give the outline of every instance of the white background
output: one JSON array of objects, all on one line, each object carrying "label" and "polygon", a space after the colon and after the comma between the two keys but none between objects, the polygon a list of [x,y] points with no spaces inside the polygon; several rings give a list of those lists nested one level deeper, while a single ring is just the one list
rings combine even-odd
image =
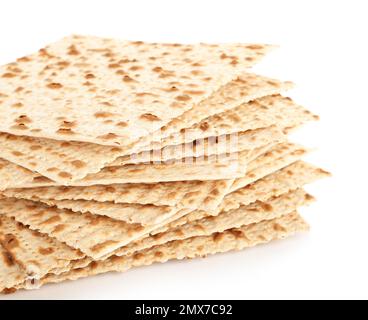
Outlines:
[{"label": "white background", "polygon": [[333,172],[333,178],[310,185],[308,189],[319,201],[302,212],[312,226],[311,232],[286,240],[236,253],[217,255],[207,259],[170,263],[137,269],[123,274],[113,274],[57,285],[48,286],[36,291],[19,293],[5,298],[39,299],[90,298],[104,299],[197,298],[368,298],[368,220],[367,153],[368,113],[367,109],[368,35],[367,1],[214,1],[161,1],[157,0],[145,1],[75,1],[35,1],[1,0],[0,5],[0,64],[10,62],[16,58],[37,50],[47,44],[71,33],[88,34],[135,40],[187,42],[255,42],[279,44],[281,48],[268,56],[254,69],[258,73],[296,82],[297,88],[289,93],[297,101],[321,116],[321,122],[307,126],[297,134],[297,141],[318,148],[308,159]]}]

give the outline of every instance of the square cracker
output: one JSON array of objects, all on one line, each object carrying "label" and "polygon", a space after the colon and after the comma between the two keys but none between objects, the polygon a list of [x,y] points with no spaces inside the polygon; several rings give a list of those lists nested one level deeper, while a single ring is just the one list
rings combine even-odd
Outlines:
[{"label": "square cracker", "polygon": [[[191,127],[174,134],[156,143],[152,143],[148,149],[159,149],[169,145],[175,145],[192,141],[201,138],[226,134],[265,127],[267,126],[274,125],[284,129],[296,127],[308,121],[314,120],[318,120],[318,116],[313,114],[308,110],[297,104],[290,98],[275,94],[256,99],[221,113],[216,114],[201,121],[195,124]],[[139,151],[146,150],[147,146]]]},{"label": "square cracker", "polygon": [[[61,141],[49,139],[14,135],[2,133],[0,136],[0,157],[17,164],[32,171],[35,171],[42,175],[60,183],[64,184],[84,178],[87,174],[96,173],[119,157],[131,153],[130,148],[104,146],[91,143],[87,143],[70,141]],[[286,83],[255,75],[244,75],[245,81],[247,85],[240,86],[237,81],[226,85],[222,91],[215,93],[211,99],[207,100],[208,104],[204,103],[203,109],[209,112],[215,109],[214,105],[219,105],[219,108],[231,107],[269,93],[276,93],[288,88],[288,83]],[[239,91],[242,87],[242,95],[229,99],[230,93]],[[244,87],[248,87],[248,90],[244,91]],[[65,140],[69,140],[66,136]]]},{"label": "square cracker", "polygon": [[4,198],[0,200],[0,215],[4,215],[10,217],[34,230],[45,234],[81,251],[94,259],[97,259],[132,241],[141,237],[168,222],[173,221],[190,212],[190,209],[183,209],[159,224],[151,226],[143,226],[139,224],[131,224],[106,217],[93,215],[89,213],[76,213],[69,210],[64,210],[49,206],[36,202],[25,200],[17,200],[13,198]]},{"label": "square cracker", "polygon": [[161,228],[155,230],[151,234],[155,235],[166,231],[209,216],[214,216],[224,211],[233,210],[256,201],[265,201],[272,197],[279,196],[290,191],[301,187],[306,184],[330,175],[331,174],[319,168],[302,161],[296,161],[275,172],[265,176],[262,174],[261,170],[257,170],[258,173],[250,180],[248,185],[241,188],[226,195],[216,211],[194,210],[187,215],[168,224]]},{"label": "square cracker", "polygon": [[60,273],[69,268],[70,261],[82,259],[85,256],[78,250],[76,250],[45,235],[29,229],[23,225],[18,223],[13,219],[4,215],[0,215],[0,247],[2,254],[2,261],[6,269],[1,268],[0,279],[0,293],[3,289],[11,287],[11,283],[15,283],[21,280],[30,279],[39,279],[49,273]]},{"label": "square cracker", "polygon": [[[202,218],[208,216],[213,216],[223,211],[227,211],[239,208],[241,206],[247,205],[258,200],[263,201],[301,187],[306,184],[330,175],[329,173],[317,167],[302,161],[297,161],[244,187],[226,195],[216,211],[210,211],[196,210],[165,226],[164,230],[177,227]],[[131,223],[150,224],[154,224],[165,219],[170,214],[170,210],[176,209],[168,206],[161,206],[129,204],[118,204],[111,202],[103,202],[80,200],[52,200],[40,199],[39,201],[43,202],[51,206],[56,206],[61,209],[68,209],[77,212],[88,212],[99,215],[105,215],[118,220],[122,220]],[[158,233],[160,229],[153,232]]]},{"label": "square cracker", "polygon": [[223,211],[214,216],[208,215],[198,220],[193,221],[175,228],[171,228],[164,232],[153,235],[131,243],[116,250],[113,254],[118,256],[134,254],[136,252],[172,241],[181,240],[197,236],[206,236],[218,232],[222,232],[228,229],[256,223],[265,220],[270,220],[288,214],[293,211],[295,211],[298,207],[308,205],[315,199],[300,188],[283,194],[279,196],[272,197],[263,201],[258,200],[249,205],[239,205],[238,209],[234,209],[227,211]]},{"label": "square cracker", "polygon": [[[317,118],[307,110],[296,104],[290,99],[277,95],[262,98],[244,106],[226,112],[222,115],[216,115],[215,119],[204,122],[198,127],[202,133],[203,124],[206,124],[206,134],[219,134],[244,129],[243,130],[266,127],[271,124],[276,124],[280,129],[285,130],[296,127],[305,122]],[[204,172],[205,167],[194,168],[183,166],[179,168],[174,168],[167,164],[132,166],[128,167],[123,164],[134,162],[129,160],[129,157],[116,159],[110,166],[115,166],[115,168],[106,168],[96,174],[90,174],[84,179],[74,182],[68,182],[62,183],[74,185],[106,184],[103,180],[107,180],[107,184],[115,183],[171,181],[177,177],[178,180],[187,180],[189,175],[194,179],[201,180],[208,179],[208,175],[199,176]],[[192,145],[172,146],[168,153],[166,153],[166,160],[173,151],[176,153],[176,157],[194,155],[186,150],[194,150]],[[45,178],[29,171],[29,175],[28,180],[34,181],[29,185],[34,187],[44,185],[53,185],[53,183]],[[242,133],[237,140],[247,140],[248,136],[253,139],[258,136],[260,137],[258,142],[262,142],[261,136],[266,133],[255,129],[255,132]],[[17,179],[13,185],[5,180],[12,176],[6,173],[4,168],[0,173],[8,177],[2,180],[6,187],[20,187],[24,186],[23,179]],[[11,159],[14,159],[14,154],[18,155],[17,159],[24,157],[28,159],[28,153],[21,148],[23,152],[5,148],[3,152],[7,152],[11,155]],[[130,159],[142,159],[142,154],[132,154]],[[172,174],[175,170],[173,169],[180,169],[181,174]],[[115,175],[124,176],[126,180],[119,178],[117,182]],[[145,174],[139,174],[136,178],[132,172],[137,173],[138,170]],[[84,162],[76,161],[73,165],[80,165]],[[257,146],[257,138],[252,146]],[[77,146],[74,153],[79,153]],[[208,167],[208,171],[212,171],[212,167]],[[95,149],[91,148],[90,152],[93,153]],[[68,173],[63,171],[63,175],[68,175]],[[220,179],[222,174],[214,179]],[[91,182],[91,180],[100,180],[96,182]],[[22,175],[28,172],[23,170]],[[158,158],[162,155],[159,151]],[[143,160],[147,160],[146,159],[143,153]],[[276,135],[275,140],[280,136]],[[143,181],[142,176],[147,180]],[[228,178],[233,178],[230,174]],[[112,175],[110,171],[114,171]],[[42,159],[42,152],[40,156]]]},{"label": "square cracker", "polygon": [[0,112],[0,131],[20,135],[65,140],[90,142],[99,144],[127,146],[139,139],[157,130],[207,98],[213,93],[245,71],[270,49],[268,45],[252,44],[197,44],[191,45],[135,42],[101,38],[89,36],[69,36],[42,49],[37,53],[21,58],[14,62],[0,68],[1,107]]},{"label": "square cracker", "polygon": [[[41,280],[41,284],[56,283],[68,280],[76,280],[80,278],[108,272],[124,272],[134,267],[144,266],[175,259],[181,260],[187,258],[204,257],[211,254],[222,253],[235,250],[240,250],[269,242],[273,240],[286,238],[298,232],[308,231],[309,227],[305,221],[295,212],[291,214],[267,221],[228,230],[208,236],[195,237],[184,240],[174,241],[139,252],[131,256],[126,256],[118,257],[114,256],[104,261],[96,261],[84,268],[75,269],[60,275],[56,275],[50,274]],[[22,286],[17,287],[22,289]]]},{"label": "square cracker", "polygon": [[[159,206],[165,205],[206,210],[214,210],[219,204],[234,182],[233,180],[218,180],[214,181],[184,181],[167,183],[147,184],[115,184],[107,186],[98,185],[85,187],[49,187],[14,189],[3,190],[3,194],[8,197],[22,198],[32,200],[44,199],[53,200],[82,200],[104,202],[108,201],[119,203],[152,204]],[[273,147],[266,145],[266,146],[250,152],[244,156],[244,160],[248,165],[248,171],[259,168],[257,174],[248,173],[246,178],[249,183],[257,177],[262,177],[281,167],[287,165],[288,160],[282,160],[283,156],[297,150],[301,150],[298,154],[292,157],[291,161],[297,157],[301,157],[304,148],[290,143],[280,143]],[[265,171],[261,168],[268,163]],[[241,179],[241,183],[245,184],[245,179]],[[274,167],[274,161],[280,158],[276,163]],[[266,153],[270,148],[272,152]]]}]

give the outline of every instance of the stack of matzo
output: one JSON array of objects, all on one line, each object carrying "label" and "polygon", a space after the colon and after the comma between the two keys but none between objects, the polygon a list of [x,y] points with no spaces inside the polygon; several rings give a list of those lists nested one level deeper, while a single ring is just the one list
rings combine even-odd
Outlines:
[{"label": "stack of matzo", "polygon": [[293,85],[288,83],[249,73],[249,69],[273,47],[266,45],[252,44],[190,45],[134,42],[78,36],[72,36],[0,68],[0,291],[6,292],[113,271],[124,271],[132,267],[241,249],[285,237],[308,228],[296,209],[314,199],[301,188],[306,184],[329,174],[301,160],[307,149],[286,140],[288,132],[317,117],[281,94]]}]

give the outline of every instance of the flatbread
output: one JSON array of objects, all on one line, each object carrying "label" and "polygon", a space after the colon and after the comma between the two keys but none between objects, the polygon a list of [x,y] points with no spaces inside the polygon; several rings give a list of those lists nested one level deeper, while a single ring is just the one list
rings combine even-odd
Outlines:
[{"label": "flatbread", "polygon": [[[8,160],[30,169],[40,172],[43,176],[48,177],[63,184],[79,185],[83,183],[76,178],[85,177],[89,171],[98,172],[110,159],[117,158],[121,149],[104,147],[88,144],[83,149],[83,144],[75,142],[55,142],[45,139],[34,139],[27,137],[18,137],[11,135],[0,134],[0,143],[2,155]],[[246,105],[213,117],[209,120],[188,131],[189,136],[192,131],[200,137],[199,129],[205,136],[211,135],[210,129],[202,130],[211,124],[214,129],[213,134],[215,136],[232,132],[238,132],[265,127],[276,123],[282,128],[293,127],[314,117],[310,112],[295,104],[287,98],[277,96],[266,97]],[[188,144],[183,146],[172,146],[169,153],[177,153],[176,158],[193,154],[193,146]],[[126,158],[112,162],[109,166],[118,166],[127,163]],[[148,177],[151,170],[161,169],[161,167],[142,167],[149,171],[143,176]],[[125,177],[129,168],[124,167],[119,169]],[[99,175],[88,175],[86,179],[99,179]],[[190,171],[189,175],[198,180],[204,179],[197,176]],[[157,182],[158,177],[150,181],[138,181],[141,182]],[[120,181],[120,183],[131,182],[137,184],[136,180],[130,181]],[[247,136],[252,139],[253,132],[248,132]],[[129,158],[134,159],[142,155],[133,155]],[[165,181],[172,181],[173,177],[167,177]],[[178,177],[179,180],[188,180],[184,177]],[[177,152],[184,147],[185,152]],[[105,173],[101,172],[101,177],[107,173],[105,168]],[[87,160],[97,158],[94,162]],[[278,120],[279,114],[284,115]],[[64,154],[66,149],[70,154]],[[204,172],[202,167],[198,172]],[[166,176],[161,171],[160,176]],[[213,172],[213,167],[208,169]],[[79,150],[85,150],[82,154]],[[188,140],[193,141],[193,137]]]},{"label": "flatbread", "polygon": [[87,213],[77,213],[67,210],[58,209],[54,207],[49,207],[38,202],[34,202],[25,200],[19,200],[12,198],[0,199],[0,214],[13,218],[17,221],[28,226],[32,230],[40,232],[58,240],[74,248],[78,249],[93,259],[97,259],[112,252],[118,248],[127,244],[132,241],[141,237],[164,224],[175,220],[188,213],[191,210],[185,209],[181,210],[172,217],[154,226],[143,226],[139,224],[130,224],[102,216],[98,216]]},{"label": "flatbread", "polygon": [[123,272],[133,267],[148,265],[158,262],[162,263],[174,259],[181,260],[185,258],[189,258],[204,257],[211,254],[221,253],[234,250],[240,250],[269,242],[273,240],[286,238],[298,232],[307,231],[309,227],[305,221],[295,212],[279,218],[225,231],[221,233],[216,233],[210,236],[195,237],[184,240],[175,241],[140,252],[130,256],[126,256],[118,257],[114,256],[104,261],[95,261],[85,268],[76,269],[58,276],[51,274],[41,280],[41,284],[51,283],[55,283],[68,280],[75,280],[80,278],[108,272]]},{"label": "flatbread", "polygon": [[[238,160],[243,154],[235,155],[235,157],[228,157],[220,158],[219,161],[206,161],[183,163],[181,162],[153,164],[136,164],[114,167],[107,167],[95,174],[89,175],[84,179],[60,185],[60,184],[30,171],[18,168],[11,163],[4,162],[3,170],[5,178],[0,189],[11,188],[31,188],[47,186],[60,186],[64,185],[77,186],[109,185],[113,184],[132,183],[151,183],[176,181],[203,180],[214,180],[229,179],[241,177],[247,168],[239,164],[242,162]],[[22,179],[17,180],[11,177],[10,169],[15,169],[17,176],[21,176]]]},{"label": "flatbread", "polygon": [[2,193],[8,197],[13,197],[21,199],[37,200],[42,199],[65,200],[80,200],[104,202],[109,201],[116,203],[149,204],[153,204],[159,206],[175,206],[195,209],[200,208],[207,210],[215,209],[219,204],[224,196],[228,191],[234,180],[214,180],[212,181],[189,181],[173,182],[153,184],[118,184],[107,186],[73,187],[49,187],[14,189],[8,189]]},{"label": "flatbread", "polygon": [[[117,184],[108,186],[72,187],[52,187],[34,188],[12,189],[4,190],[3,194],[8,197],[32,200],[46,199],[51,200],[80,200],[104,202],[108,201],[118,203],[153,204],[159,206],[173,206],[211,211],[216,209],[233,184],[234,180],[220,180],[218,181],[185,181],[169,183],[147,184]],[[260,167],[267,163],[272,163],[276,159],[289,152],[300,149],[300,147],[289,143],[281,143],[272,148],[272,145],[263,147],[248,153],[244,159],[248,164],[248,169]],[[276,152],[267,153],[255,160],[262,153],[268,151],[268,148]],[[257,175],[248,174],[248,179],[254,179]],[[263,176],[267,175],[272,166],[270,165]],[[275,167],[275,171],[279,167]]]},{"label": "flatbread", "polygon": [[[221,158],[220,161],[205,161],[184,163],[178,162],[172,162],[157,164],[135,164],[116,167],[106,167],[97,174],[89,175],[85,179],[70,183],[73,186],[82,186],[105,185],[128,183],[149,183],[174,181],[203,180],[211,180],[230,179],[243,176],[248,162],[249,156],[254,151],[250,150],[246,150],[236,154],[232,154],[228,157]],[[2,169],[6,178],[4,184],[9,188],[32,188],[44,186],[58,186],[59,184],[44,177],[27,170],[21,169],[22,179],[18,181],[14,180],[10,182],[11,178],[10,168],[15,169],[13,163],[6,163]]]},{"label": "flatbread", "polygon": [[[161,228],[155,230],[152,234],[155,235],[209,216],[214,216],[223,211],[235,210],[241,206],[245,206],[256,201],[265,201],[270,198],[279,196],[290,191],[301,187],[316,180],[329,176],[329,173],[317,167],[302,161],[297,161],[267,176],[254,175],[254,182],[250,179],[250,184],[226,195],[217,209],[213,211],[196,210],[183,217],[168,224]],[[275,167],[280,167],[276,161]],[[261,173],[261,169],[257,172]]]},{"label": "flatbread", "polygon": [[[190,157],[195,152],[199,157],[189,159],[189,164],[194,161],[198,164],[201,162],[205,164],[209,163],[215,163],[225,155],[225,161],[230,158],[225,154],[211,154],[212,152],[233,151],[237,148],[241,151],[246,151],[252,145],[257,148],[261,148],[261,144],[280,142],[286,139],[277,128],[272,127],[259,129],[252,132],[245,132],[235,136],[225,137],[227,143],[223,143],[224,140],[220,137],[213,139],[209,147],[207,143],[200,145],[196,148],[192,148],[192,143],[188,148],[184,148],[184,153]],[[1,179],[0,186],[0,190],[11,188],[34,187],[42,186],[52,184],[50,180],[40,175],[6,160],[0,159],[0,173]],[[156,160],[156,164],[162,164],[149,169],[146,165],[141,168],[155,171],[162,168],[171,172],[170,167],[164,165],[158,161],[161,156],[154,153],[147,155],[143,154],[131,157],[123,158],[121,162],[115,163],[124,166],[126,163],[135,162],[141,163],[152,155],[152,160]],[[163,154],[162,158],[166,160],[187,161],[187,159],[167,159],[164,157],[171,158],[171,152]],[[208,158],[199,156],[202,153],[210,153]],[[106,169],[100,175],[115,169]],[[126,168],[120,170],[127,170],[127,166]]]},{"label": "flatbread", "polygon": [[277,126],[268,127],[245,131],[227,135],[210,137],[203,139],[199,139],[189,143],[184,144],[167,146],[161,149],[150,150],[121,157],[120,157],[108,165],[111,166],[120,166],[128,164],[147,163],[158,163],[166,161],[177,160],[193,157],[196,158],[201,158],[206,156],[217,155],[221,156],[225,154],[249,150],[261,147],[271,142],[280,142],[285,141],[286,137]]},{"label": "flatbread", "polygon": [[[80,260],[84,255],[79,251],[71,248],[66,245],[46,236],[30,230],[23,225],[18,223],[14,220],[4,215],[0,215],[0,222],[1,226],[0,233],[0,242],[3,255],[2,257],[7,267],[8,273],[1,272],[0,275],[2,286],[0,286],[0,293],[3,289],[11,287],[10,281],[15,285],[18,281],[26,279],[30,280],[39,279],[49,273],[59,273],[65,271],[72,260]],[[7,280],[3,278],[10,276]]]},{"label": "flatbread", "polygon": [[330,173],[320,168],[303,161],[297,161],[289,165],[254,182],[226,195],[218,208],[219,212],[233,210],[238,208],[242,205],[247,205],[255,201],[264,201],[272,196],[279,196],[291,190],[294,190],[322,178],[330,176]]},{"label": "flatbread", "polygon": [[31,171],[6,160],[0,159],[0,178],[1,176],[0,185],[0,191],[9,188],[14,187],[31,185],[34,181],[39,175],[32,172]]},{"label": "flatbread", "polygon": [[[300,189],[294,192],[290,192],[279,197],[272,198],[265,202],[258,201],[252,205],[244,206],[232,211],[222,213],[216,217],[206,218],[191,224],[185,225],[183,228],[171,230],[163,234],[153,237],[146,238],[139,242],[134,243],[116,251],[115,255],[131,254],[135,251],[144,249],[170,241],[189,238],[194,236],[207,235],[239,226],[253,224],[265,220],[269,220],[279,216],[287,214],[293,208],[310,203],[314,199]],[[76,256],[72,255],[73,260],[63,263],[61,267],[58,259],[55,266],[49,262],[48,269],[58,274],[65,270],[83,267],[89,263],[90,259],[85,259],[80,252],[73,251],[64,245],[41,234],[29,230],[12,219],[2,215],[0,221],[5,223],[6,227],[2,231],[7,233],[6,243],[12,244],[11,250],[13,249],[15,241],[14,235],[10,236],[12,232],[16,232],[22,241],[26,238],[28,239],[27,252],[29,255],[29,248],[33,247],[35,242],[44,244],[46,240],[47,248],[38,246],[38,252],[43,259],[43,255],[49,256],[53,254],[57,249],[59,254],[65,252],[75,252]],[[38,280],[41,274],[37,267],[40,265],[40,259],[32,261],[33,265],[28,271],[28,275],[20,266],[24,264],[24,249],[17,244],[19,261],[8,254],[3,255],[7,263],[5,270],[15,269],[8,274],[4,272],[8,277],[4,279],[0,283],[6,283],[0,289],[9,288],[23,281],[27,277],[32,280]],[[30,281],[30,289],[39,283]],[[34,255],[34,248],[30,253]],[[29,262],[25,265],[30,268]],[[24,237],[31,234],[31,237]]]},{"label": "flatbread", "polygon": [[127,204],[108,202],[103,202],[80,200],[54,200],[40,199],[39,201],[50,206],[55,206],[60,209],[68,209],[74,212],[88,213],[109,217],[116,220],[123,221],[134,224],[140,224],[146,226],[151,226],[162,222],[180,211],[180,208],[167,206],[162,206],[134,204]]},{"label": "flatbread", "polygon": [[0,68],[1,107],[0,112],[0,131],[14,134],[62,140],[82,141],[110,145],[129,145],[140,138],[157,130],[210,96],[224,85],[244,72],[269,50],[269,46],[250,44],[200,44],[190,45],[150,43],[123,41],[86,36],[70,36],[48,46],[35,54],[27,56]]},{"label": "flatbread", "polygon": [[[295,103],[292,99],[277,94],[263,97],[237,107],[215,115],[205,119],[191,127],[174,134],[156,143],[151,143],[148,149],[160,149],[166,146],[187,143],[197,139],[250,130],[275,125],[283,129],[294,128],[308,121],[318,120],[318,116],[314,115],[310,111]],[[140,151],[147,150],[148,147],[140,149]]]},{"label": "flatbread", "polygon": [[[36,171],[42,175],[60,183],[66,183],[84,178],[87,174],[96,173],[120,156],[131,153],[130,149],[97,145],[96,144],[79,142],[53,140],[11,135],[2,133],[0,136],[0,157],[17,164],[32,171]],[[212,106],[217,104],[229,108],[250,100],[263,94],[279,92],[288,87],[288,83],[284,83],[259,76],[249,74],[242,77],[246,80],[248,91],[241,91],[237,98],[239,99],[235,104],[235,97],[229,98],[232,92],[238,93],[245,85],[241,86],[238,81],[232,82],[225,86],[225,90],[216,93],[207,106],[204,106],[204,110],[208,110],[209,114],[216,108]],[[262,86],[262,90],[257,86]]]},{"label": "flatbread", "polygon": [[[156,228],[143,227],[142,225],[128,224],[100,216],[94,216],[88,213],[82,214],[75,213],[71,211],[52,208],[31,201],[8,199],[0,200],[0,212],[11,216],[23,223],[29,225],[33,229],[50,234],[60,240],[80,250],[93,258],[100,257],[111,252],[116,248],[121,247],[150,232]],[[93,239],[86,237],[85,241],[78,240],[83,234],[87,234],[93,235]],[[103,236],[106,229],[110,229],[108,242]],[[135,234],[132,236],[124,237],[123,233],[128,234]],[[100,229],[103,224],[103,231],[99,233]],[[59,233],[60,226],[62,226],[61,235]],[[76,229],[79,232],[75,233]]]},{"label": "flatbread", "polygon": [[[302,161],[297,161],[244,187],[225,196],[218,209],[212,212],[202,211],[194,211],[171,224],[171,227],[176,227],[209,215],[214,215],[222,211],[227,211],[239,208],[242,205],[247,205],[258,200],[263,201],[274,196],[278,196],[282,194],[301,187],[306,184],[330,175],[328,172],[317,167]],[[163,219],[174,208],[167,206],[160,207],[149,205],[123,204],[118,204],[111,202],[103,202],[80,200],[54,200],[40,199],[40,201],[52,206],[56,206],[62,209],[69,209],[75,212],[88,212],[99,215],[105,215],[118,220],[126,221],[130,223],[151,224],[157,223],[159,219]]]},{"label": "flatbread", "polygon": [[[14,163],[0,158],[0,191],[10,188],[31,188],[49,185],[53,185],[56,183],[49,179],[36,173],[15,164]],[[212,166],[217,164],[218,160],[223,164],[227,160],[232,158],[232,156],[224,155],[213,155],[209,157],[188,159],[190,164],[194,162],[199,165],[199,164],[204,165],[208,164]],[[163,163],[154,167],[150,168],[148,166],[138,167],[147,170],[151,170],[156,173],[161,169],[166,170],[170,173],[170,166],[173,167],[171,160],[168,166]],[[107,173],[116,170],[112,167],[108,167],[100,174],[103,176]],[[134,170],[132,166],[129,167],[121,168],[121,170]],[[187,167],[187,173],[190,172],[190,167]],[[187,161],[187,159],[180,159],[183,161]]]},{"label": "flatbread", "polygon": [[[285,167],[299,160],[307,153],[308,150],[299,145],[291,143],[282,143],[274,146],[258,157],[253,161],[250,162],[248,166],[248,170],[245,176],[234,181],[228,191],[228,195],[260,179]],[[186,223],[200,219],[209,215],[215,215],[219,212],[218,207],[210,213],[200,208],[179,219],[165,225],[164,226],[153,231],[152,234],[155,234],[167,231],[168,229],[177,227]]]},{"label": "flatbread", "polygon": [[[219,212],[233,210],[256,201],[265,201],[270,198],[278,196],[301,187],[316,180],[329,176],[329,173],[317,167],[302,161],[297,161],[286,167],[262,178],[236,191],[226,195],[216,211],[208,211],[196,210],[169,224],[164,227],[163,231],[173,228],[210,216],[218,214]],[[118,220],[123,220],[132,223],[151,224],[158,223],[159,219],[164,219],[168,213],[163,213],[159,210],[169,210],[167,206],[159,207],[147,205],[121,204],[116,204],[112,202],[103,202],[80,200],[44,200],[40,199],[41,202],[63,209],[69,209],[75,212],[89,212],[93,214],[105,215]],[[159,229],[153,233],[158,234]]]},{"label": "flatbread", "polygon": [[27,278],[27,275],[19,266],[2,246],[0,244],[0,293],[7,293],[7,289],[12,288],[25,282]]},{"label": "flatbread", "polygon": [[[312,114],[307,110],[294,103],[291,99],[276,95],[263,98],[252,102],[246,105],[246,107],[237,111],[231,110],[223,115],[216,115],[217,118],[209,123],[213,125],[215,135],[221,133],[218,129],[228,131],[239,129],[236,123],[240,121],[240,126],[244,129],[252,129],[252,126],[259,127],[276,124],[284,130],[298,126],[306,121],[316,119],[316,116]],[[188,175],[198,180],[207,180],[204,168],[200,167],[197,171],[188,167],[186,172],[183,168],[171,168],[169,164],[168,166],[160,164],[151,166],[135,167],[122,166],[117,169],[106,168],[96,174],[90,174],[84,179],[74,182],[65,183],[63,184],[76,185],[107,184],[116,183],[133,183],[144,182],[148,183],[162,181],[173,181],[174,177],[166,174],[178,169],[182,172],[184,176],[176,175],[178,180],[186,180]],[[50,181],[34,173],[28,172],[33,175],[32,185],[23,185],[22,180],[18,180],[10,187],[33,187],[45,185],[53,185]],[[131,176],[131,170],[143,170],[137,179]],[[109,165],[120,165],[126,161],[126,158],[121,158]],[[203,122],[196,130],[204,131],[201,128],[208,126],[208,122]],[[118,181],[114,180],[108,172],[114,170],[113,175],[119,175]],[[223,178],[223,173],[218,170],[219,176],[213,179],[219,179]],[[132,154],[133,159],[141,156]],[[214,167],[209,167],[207,171],[211,171]],[[122,175],[128,179],[125,180],[121,179]],[[204,177],[197,176],[203,172]],[[194,149],[187,145],[186,149]],[[204,130],[209,135],[209,129]],[[160,181],[160,176],[166,177]],[[182,156],[188,151],[181,152]],[[228,178],[234,178],[231,174]],[[193,129],[196,134],[200,134]],[[11,183],[7,183],[7,188]],[[145,181],[142,181],[144,176]],[[186,133],[185,136],[190,135]],[[103,180],[99,182],[96,180]],[[3,183],[5,184],[5,178]]]},{"label": "flatbread", "polygon": [[208,99],[204,102],[197,105],[173,120],[165,126],[151,135],[141,138],[138,142],[134,144],[133,150],[138,151],[154,149],[160,144],[160,148],[173,144],[178,144],[182,142],[165,139],[182,131],[192,127],[197,123],[216,114],[222,113],[253,100],[266,96],[280,93],[293,87],[293,83],[288,81],[284,82],[274,79],[248,73],[240,76],[223,87],[213,95],[213,99]]},{"label": "flatbread", "polygon": [[[109,167],[105,168],[96,174],[90,175],[81,180],[70,183],[71,186],[79,186],[106,185],[126,183],[155,183],[160,182],[183,181],[198,180],[202,181],[209,180],[215,180],[232,179],[242,177],[247,168],[241,165],[241,160],[242,152],[234,158],[229,157],[227,161],[196,163],[183,163],[179,162],[158,164],[135,164],[117,167]],[[59,185],[58,183],[50,182],[42,185],[48,186]]]},{"label": "flatbread", "polygon": [[260,222],[264,220],[270,220],[295,211],[298,207],[308,205],[315,199],[300,188],[277,197],[271,198],[266,201],[257,201],[249,205],[241,205],[236,209],[221,212],[216,216],[208,216],[201,219],[155,235],[131,243],[115,251],[114,254],[118,256],[135,254],[135,252],[176,240],[181,240],[198,236],[207,236],[217,232],[222,232],[228,229]]},{"label": "flatbread", "polygon": [[251,163],[249,164],[247,173],[241,178],[236,179],[230,188],[229,192],[235,191],[245,186],[246,186],[262,177],[272,173],[289,165],[290,164],[299,160],[308,152],[308,149],[296,144],[288,143],[279,144]]},{"label": "flatbread", "polygon": [[[81,180],[69,183],[68,185],[75,186],[82,186],[105,185],[128,183],[148,183],[178,181],[199,180],[210,180],[231,179],[242,176],[246,170],[247,160],[251,150],[245,150],[239,153],[236,153],[223,157],[210,156],[199,161],[195,161],[191,158],[184,162],[178,161],[173,162],[171,161],[157,164],[153,163],[146,164],[142,163],[112,167],[107,167],[95,174],[92,174]],[[3,185],[0,189],[11,188],[32,188],[46,186],[59,186],[60,184],[26,169],[14,165],[13,163],[2,160],[3,165],[0,168],[0,173],[5,177]],[[11,170],[15,170],[17,175],[22,177],[18,180],[12,179]]]},{"label": "flatbread", "polygon": [[122,154],[120,148],[105,146],[89,143],[61,141],[12,135],[4,133],[0,133],[0,156],[4,159],[23,167],[36,172],[55,181],[62,183],[82,179],[88,174],[98,172],[104,167]]}]

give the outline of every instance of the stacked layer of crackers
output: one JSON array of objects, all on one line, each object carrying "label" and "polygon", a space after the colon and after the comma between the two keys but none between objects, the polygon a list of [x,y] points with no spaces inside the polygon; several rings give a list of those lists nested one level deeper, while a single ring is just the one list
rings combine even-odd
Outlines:
[{"label": "stacked layer of crackers", "polygon": [[[297,212],[298,207],[309,204],[315,199],[303,190],[303,185],[329,175],[326,171],[300,160],[309,150],[288,140],[288,133],[317,117],[284,94],[294,84],[254,74],[249,69],[274,48],[270,45],[254,44],[173,44],[136,42],[73,35],[0,68],[0,291],[9,292],[19,289],[33,289],[42,285],[115,271],[122,272],[134,267],[176,259],[192,258],[241,249],[284,238],[309,227]],[[237,255],[229,255],[229,259],[237,259]]]}]

